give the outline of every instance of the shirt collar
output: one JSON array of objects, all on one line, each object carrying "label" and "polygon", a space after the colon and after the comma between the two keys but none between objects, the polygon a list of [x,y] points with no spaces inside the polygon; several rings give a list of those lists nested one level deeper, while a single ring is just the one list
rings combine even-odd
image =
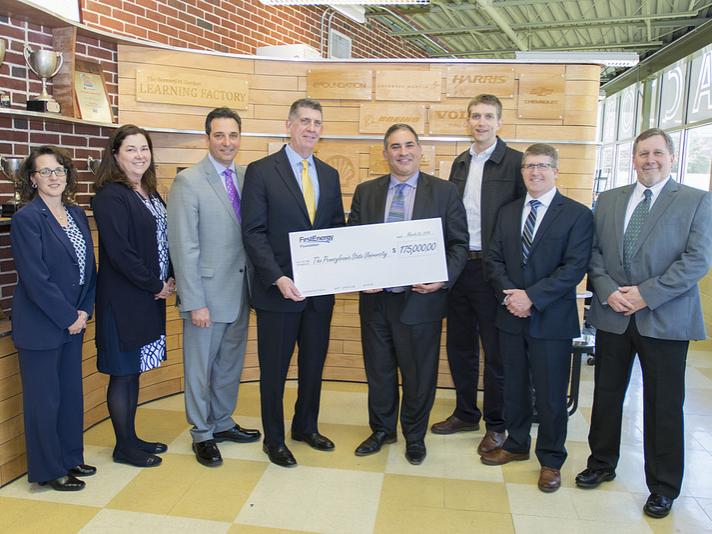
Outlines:
[{"label": "shirt collar", "polygon": [[302,166],[301,162],[305,159],[308,161],[308,166],[313,168],[314,164],[313,154],[308,157],[308,158],[304,158],[300,155],[287,143],[285,146],[285,151],[291,166],[294,168],[297,167],[301,170]]},{"label": "shirt collar", "polygon": [[222,178],[224,177],[223,172],[228,168],[232,169],[233,175],[237,175],[234,160],[229,167],[225,167],[224,165],[220,163],[208,152],[208,157],[210,161],[215,169],[218,175]]},{"label": "shirt collar", "polygon": [[[546,208],[548,208],[557,192],[557,188],[555,187],[549,191],[536,199]],[[534,199],[528,192],[525,198],[525,205],[528,205],[530,201]]]},{"label": "shirt collar", "polygon": [[393,188],[399,184],[404,183],[415,189],[417,187],[418,177],[419,179],[420,170],[404,182],[402,182],[396,178],[392,175],[390,175],[389,189]]},{"label": "shirt collar", "polygon": [[471,144],[469,151],[471,156],[478,159],[487,159],[491,156],[495,149],[497,145],[496,139],[493,144],[482,152],[478,154],[475,150],[475,143]]},{"label": "shirt collar", "polygon": [[634,195],[637,197],[642,197],[645,189],[650,189],[652,193],[652,198],[657,198],[657,197],[661,191],[671,178],[669,175],[668,177],[660,182],[649,188],[648,188],[638,181],[636,179],[636,185],[634,189]]}]

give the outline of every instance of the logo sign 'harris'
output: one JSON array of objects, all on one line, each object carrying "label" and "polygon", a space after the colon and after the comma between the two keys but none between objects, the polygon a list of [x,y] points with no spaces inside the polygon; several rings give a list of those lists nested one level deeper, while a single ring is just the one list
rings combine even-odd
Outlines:
[{"label": "logo sign 'harris'", "polygon": [[229,76],[213,71],[198,69],[162,69],[136,69],[136,100],[140,102],[156,102],[166,104],[212,107],[227,106],[236,109],[247,109],[248,103],[248,82],[236,76]]}]

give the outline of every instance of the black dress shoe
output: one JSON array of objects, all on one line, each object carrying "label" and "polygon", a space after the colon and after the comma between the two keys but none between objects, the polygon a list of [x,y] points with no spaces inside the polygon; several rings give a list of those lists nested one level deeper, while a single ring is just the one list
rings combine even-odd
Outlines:
[{"label": "black dress shoe", "polygon": [[97,471],[96,467],[89,465],[83,464],[79,464],[69,470],[69,475],[76,477],[85,477],[94,475]]},{"label": "black dress shoe", "polygon": [[134,450],[129,453],[116,448],[113,450],[113,461],[116,463],[120,463],[142,468],[158,467],[162,463],[162,459],[154,454],[147,453],[139,449]]},{"label": "black dress shoe", "polygon": [[645,514],[653,518],[664,518],[670,513],[673,502],[673,499],[653,492],[648,498],[643,508]]},{"label": "black dress shoe", "polygon": [[193,443],[192,448],[196,456],[197,461],[203,465],[210,467],[215,467],[221,465],[223,461],[219,450],[214,440],[206,440],[201,442]]},{"label": "black dress shoe", "polygon": [[426,457],[426,448],[423,441],[415,441],[413,442],[407,442],[405,456],[408,462],[414,465],[420,465]]},{"label": "black dress shoe", "polygon": [[39,485],[42,486],[48,485],[53,489],[57,491],[77,491],[82,490],[85,486],[85,482],[78,479],[70,474],[56,479],[44,482],[40,482]]},{"label": "black dress shoe", "polygon": [[297,464],[296,460],[289,449],[284,445],[271,446],[263,443],[263,450],[268,456],[271,462],[282,467],[295,467]]},{"label": "black dress shoe", "polygon": [[307,443],[308,445],[317,450],[324,451],[329,451],[334,450],[335,444],[328,438],[322,435],[317,432],[308,434],[304,434],[292,431],[291,436],[293,440]]},{"label": "black dress shoe", "polygon": [[575,482],[578,487],[585,489],[592,489],[598,487],[601,483],[615,479],[616,475],[614,471],[603,469],[593,469],[587,468],[576,476]]},{"label": "black dress shoe", "polygon": [[257,441],[261,436],[260,431],[255,429],[245,429],[236,424],[235,426],[225,431],[214,433],[213,436],[214,441],[218,443],[220,442],[229,441],[240,443],[247,443]]},{"label": "black dress shoe", "polygon": [[159,442],[147,442],[139,439],[139,448],[143,451],[147,453],[154,454],[161,454],[167,452],[168,448],[166,444]]},{"label": "black dress shoe", "polygon": [[391,444],[396,442],[397,438],[396,434],[389,434],[383,431],[374,432],[356,448],[355,453],[356,456],[367,456],[379,452],[384,444]]}]

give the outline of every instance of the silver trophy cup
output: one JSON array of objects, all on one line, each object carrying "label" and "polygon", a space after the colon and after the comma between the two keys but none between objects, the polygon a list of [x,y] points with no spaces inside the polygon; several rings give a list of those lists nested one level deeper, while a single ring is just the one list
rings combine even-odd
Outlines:
[{"label": "silver trophy cup", "polygon": [[96,175],[98,171],[100,163],[100,159],[99,161],[91,156],[87,156],[87,168],[92,174]]},{"label": "silver trophy cup", "polygon": [[46,86],[48,78],[51,78],[57,74],[63,65],[63,57],[62,53],[48,50],[41,50],[33,51],[29,45],[25,43],[24,52],[24,56],[27,64],[31,71],[41,79],[42,83],[42,93],[37,97],[27,101],[27,111],[34,111],[60,113],[60,105],[52,96],[48,94]]},{"label": "silver trophy cup", "polygon": [[16,212],[19,201],[19,192],[17,189],[17,174],[24,158],[14,157],[4,157],[0,156],[0,169],[3,175],[13,184],[14,194],[10,203],[3,203],[1,207],[1,215],[4,217],[10,216]]}]

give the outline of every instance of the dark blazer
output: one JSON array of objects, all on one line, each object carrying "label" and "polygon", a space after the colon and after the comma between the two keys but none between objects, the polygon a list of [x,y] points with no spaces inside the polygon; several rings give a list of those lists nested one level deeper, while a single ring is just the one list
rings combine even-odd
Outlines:
[{"label": "dark blazer", "polygon": [[520,319],[508,312],[503,305],[498,308],[496,323],[498,328],[513,334],[527,333],[534,338],[551,339],[566,339],[578,337],[580,332],[576,302],[576,287],[585,274],[591,254],[593,234],[593,216],[589,208],[557,192],[545,214],[535,235],[526,265],[522,265],[521,226],[524,198],[509,203],[501,209],[492,241],[486,255],[486,261],[499,302],[504,299],[503,289],[524,289],[533,303],[530,320]]},{"label": "dark blazer", "polygon": [[[464,207],[453,184],[430,175],[421,172],[418,179],[412,219],[441,218],[446,249],[446,258],[448,273],[448,287],[452,285],[459,275],[467,261],[468,243],[469,238]],[[383,223],[390,178],[390,174],[357,185],[354,195],[348,225],[354,225]],[[405,324],[415,324],[440,320],[445,316],[447,288],[442,290],[427,294],[414,293],[410,289],[406,289],[406,303],[400,320]],[[376,304],[376,294],[360,292],[360,313],[368,315]]]},{"label": "dark blazer", "polygon": [[[500,208],[504,205],[518,198],[525,196],[526,192],[521,173],[522,153],[509,147],[498,137],[495,149],[484,165],[481,193],[481,232],[483,251],[487,250],[494,231],[495,225]],[[470,167],[471,155],[468,149],[459,155],[454,161],[451,170],[449,180],[457,186],[460,198],[463,198],[466,183]]]},{"label": "dark blazer", "polygon": [[12,327],[12,338],[18,348],[30,350],[46,350],[58,347],[69,340],[68,327],[77,320],[77,310],[82,310],[91,315],[93,311],[96,282],[96,272],[93,243],[86,215],[80,207],[68,204],[67,208],[83,235],[86,243],[85,274],[85,283],[79,286],[79,264],[73,245],[42,199],[38,196],[12,217],[10,237],[18,275],[18,281],[13,300]]},{"label": "dark blazer", "polygon": [[[283,312],[296,312],[304,309],[307,301],[295,302],[284,298],[274,283],[281,276],[293,277],[288,233],[293,232],[344,226],[344,213],[338,172],[332,167],[314,157],[318,177],[320,192],[314,224],[310,222],[303,196],[283,146],[281,151],[249,164],[246,171],[241,204],[243,240],[249,259],[251,301],[254,307],[268,311]],[[325,310],[331,307],[334,301],[333,295],[310,297],[315,308]]]},{"label": "dark blazer", "polygon": [[164,282],[160,278],[155,219],[135,192],[121,183],[108,183],[96,193],[92,201],[93,210],[99,233],[99,269],[97,287],[97,300],[96,343],[99,348],[104,347],[105,335],[101,314],[111,310],[115,319],[122,352],[135,350],[165,334],[165,299],[154,300],[154,295],[162,290]]}]

